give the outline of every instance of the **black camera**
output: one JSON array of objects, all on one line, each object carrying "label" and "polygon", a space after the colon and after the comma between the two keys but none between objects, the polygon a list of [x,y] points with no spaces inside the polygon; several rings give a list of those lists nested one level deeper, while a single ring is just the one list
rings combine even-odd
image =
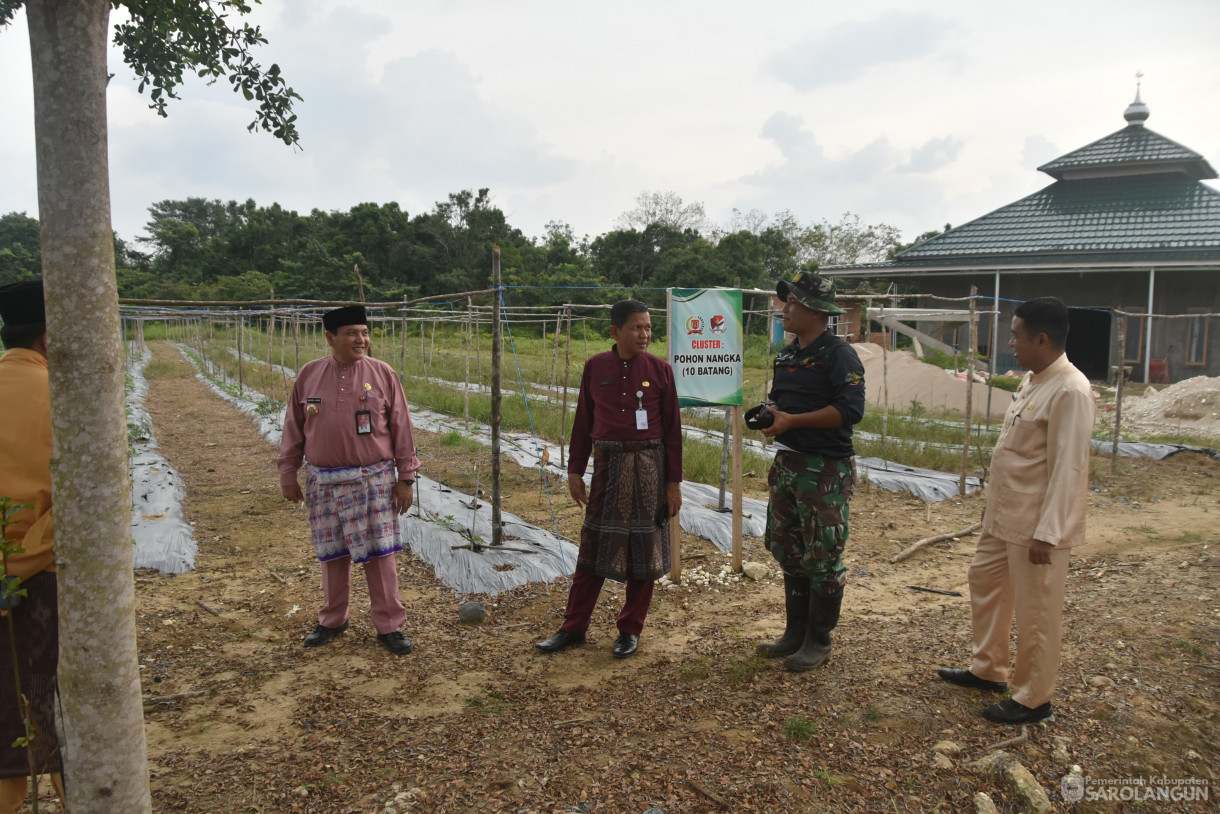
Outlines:
[{"label": "black camera", "polygon": [[754,430],[762,430],[771,426],[774,422],[774,417],[768,408],[774,405],[766,402],[751,408],[745,415],[745,423],[748,428]]}]

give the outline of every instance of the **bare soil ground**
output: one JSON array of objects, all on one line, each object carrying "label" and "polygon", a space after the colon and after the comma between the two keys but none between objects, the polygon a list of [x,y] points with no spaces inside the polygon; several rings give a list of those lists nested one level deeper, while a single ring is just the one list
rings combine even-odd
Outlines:
[{"label": "bare soil ground", "polygon": [[[205,390],[173,350],[161,345],[153,353],[174,369],[152,381],[148,404],[165,457],[181,472],[200,550],[195,571],[175,577],[138,573],[138,627],[154,800],[158,812],[640,812],[973,811],[972,794],[987,790],[1006,813],[1021,810],[1005,789],[964,765],[1018,732],[987,723],[978,712],[995,698],[951,687],[934,678],[937,666],[968,664],[970,633],[967,574],[972,539],[937,545],[896,566],[888,558],[917,537],[963,528],[979,515],[979,497],[930,505],[908,496],[863,487],[853,504],[848,587],[832,660],[813,673],[798,675],[755,657],[754,644],[783,628],[779,576],[722,587],[658,590],[637,657],[615,662],[609,652],[623,589],[609,584],[595,612],[589,644],[552,657],[534,653],[532,644],[559,627],[567,583],[529,586],[488,599],[488,622],[472,627],[458,622],[458,599],[410,554],[397,559],[414,654],[392,657],[373,638],[362,574],[354,574],[352,628],[325,648],[304,649],[300,638],[313,627],[322,592],[303,510],[281,500],[271,447],[257,436],[251,422]],[[1097,459],[1089,513],[1089,540],[1073,559],[1055,723],[1030,727],[1029,742],[1014,748],[1060,808],[1059,779],[1067,769],[1052,758],[1053,736],[1067,736],[1072,760],[1093,778],[1152,776],[1207,778],[1214,801],[1220,794],[1220,739],[1217,484],[1220,462],[1183,453],[1163,462],[1121,462],[1117,476]],[[539,474],[504,463],[506,508],[548,528],[552,523]],[[487,452],[454,451],[421,433],[425,472],[462,489]],[[560,531],[576,537],[579,514],[561,484],[552,486]],[[718,569],[728,558],[689,535],[683,545],[688,562]],[[965,747],[951,768],[935,768],[929,747],[945,738]],[[746,559],[770,563],[760,541],[746,540]],[[1074,811],[1120,811],[1121,803],[1081,803]],[[958,591],[961,598],[913,591],[911,585]]]}]

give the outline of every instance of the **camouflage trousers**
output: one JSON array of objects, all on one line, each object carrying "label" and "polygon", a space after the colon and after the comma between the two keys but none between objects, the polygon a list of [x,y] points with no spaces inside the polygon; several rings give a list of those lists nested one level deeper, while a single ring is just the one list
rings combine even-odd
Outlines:
[{"label": "camouflage trousers", "polygon": [[846,581],[846,568],[841,560],[849,533],[849,504],[856,482],[855,458],[837,459],[793,451],[777,451],[769,475],[770,497],[765,538],[765,544],[786,575],[810,579],[814,594],[830,596],[840,592]]}]

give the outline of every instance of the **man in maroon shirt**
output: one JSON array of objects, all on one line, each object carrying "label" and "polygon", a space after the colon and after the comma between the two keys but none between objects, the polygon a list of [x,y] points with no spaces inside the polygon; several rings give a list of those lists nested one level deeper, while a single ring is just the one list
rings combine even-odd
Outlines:
[{"label": "man in maroon shirt", "polygon": [[[397,656],[410,653],[413,645],[400,629],[407,615],[398,595],[395,553],[402,550],[397,517],[412,506],[414,477],[419,465],[414,446],[409,410],[400,380],[390,365],[367,356],[370,346],[367,314],[363,305],[332,310],[323,315],[325,335],[333,355],[307,363],[300,370],[287,407],[278,464],[283,495],[289,501],[307,503],[314,550],[322,566],[324,603],[315,629],[303,639],[307,648],[326,644],[347,629],[351,563],[363,564],[369,588],[371,616],[380,643]],[[298,470],[307,458],[305,494],[298,483]]]},{"label": "man in maroon shirt", "polygon": [[[623,300],[612,306],[610,333],[616,344],[609,351],[592,356],[585,365],[572,433],[568,465],[570,494],[586,510],[576,570],[571,585],[564,623],[557,633],[534,646],[542,652],[555,652],[582,643],[605,578],[626,582],[626,602],[617,620],[619,634],[612,651],[614,658],[627,658],[637,652],[639,635],[649,608],[655,580],[669,570],[670,562],[665,530],[671,518],[676,518],[681,504],[682,441],[677,389],[670,364],[646,351],[651,339],[651,321],[646,305],[634,300]],[[587,494],[583,476],[591,453],[594,461],[592,484]]]}]

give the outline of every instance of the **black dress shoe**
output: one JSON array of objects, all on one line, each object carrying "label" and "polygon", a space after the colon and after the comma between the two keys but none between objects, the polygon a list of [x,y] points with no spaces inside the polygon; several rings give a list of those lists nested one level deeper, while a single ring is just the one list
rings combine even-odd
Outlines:
[{"label": "black dress shoe", "polygon": [[1001,724],[1025,724],[1054,719],[1050,701],[1035,708],[1029,708],[1009,698],[986,708],[981,714],[990,721]]},{"label": "black dress shoe", "polygon": [[636,653],[638,649],[639,636],[634,634],[623,633],[615,640],[612,651],[612,656],[617,659],[622,659],[630,657]]},{"label": "black dress shoe", "polygon": [[390,652],[395,655],[403,655],[411,653],[413,649],[412,643],[408,637],[400,631],[393,631],[393,632],[377,635],[377,640]]},{"label": "black dress shoe", "polygon": [[303,642],[305,647],[315,647],[324,645],[328,643],[340,634],[349,628],[349,622],[345,621],[342,625],[334,628],[318,624],[313,631],[305,636]]},{"label": "black dress shoe", "polygon": [[1007,683],[991,681],[977,677],[969,669],[943,668],[938,668],[938,676],[947,682],[958,686],[1000,693],[1007,691]]},{"label": "black dress shoe", "polygon": [[572,646],[584,643],[586,639],[584,634],[569,633],[561,629],[549,638],[535,644],[535,648],[540,651],[549,653],[558,652]]}]

